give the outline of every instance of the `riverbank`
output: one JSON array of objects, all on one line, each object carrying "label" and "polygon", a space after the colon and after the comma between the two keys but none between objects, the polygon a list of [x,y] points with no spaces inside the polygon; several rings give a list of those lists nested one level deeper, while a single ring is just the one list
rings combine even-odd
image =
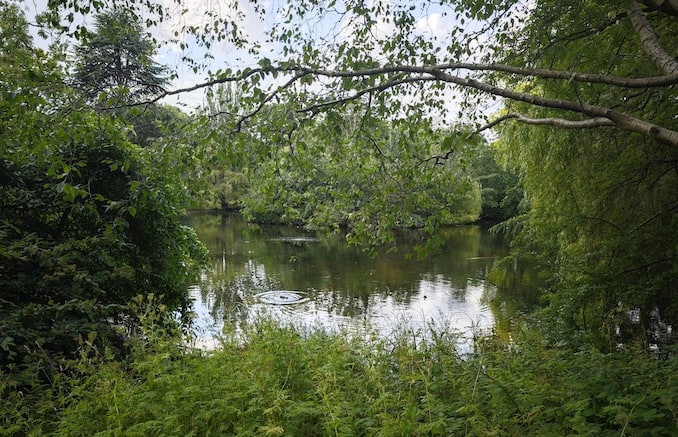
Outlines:
[{"label": "riverbank", "polygon": [[239,436],[402,435],[677,435],[678,392],[674,386],[678,368],[677,359],[655,360],[638,349],[610,354],[550,348],[532,333],[518,339],[509,347],[491,337],[477,345],[475,354],[462,358],[456,349],[453,333],[435,332],[434,342],[424,343],[406,335],[380,340],[349,340],[340,335],[318,332],[306,333],[268,321],[260,321],[235,335],[225,336],[222,348],[207,355],[182,351],[150,329],[147,342],[136,344],[130,363],[108,362],[101,353],[97,362],[87,358],[68,369],[74,377],[53,381],[40,402],[30,402],[35,392],[12,392],[3,398],[0,410],[0,435],[235,435]]}]

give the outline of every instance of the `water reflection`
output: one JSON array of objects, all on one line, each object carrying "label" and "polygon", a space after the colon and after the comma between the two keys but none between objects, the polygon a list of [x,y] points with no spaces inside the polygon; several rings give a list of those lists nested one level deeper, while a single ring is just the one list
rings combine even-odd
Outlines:
[{"label": "water reflection", "polygon": [[[203,339],[208,342],[212,335],[218,335],[225,326],[236,327],[263,314],[297,325],[378,335],[388,337],[401,330],[427,331],[431,328],[458,330],[467,340],[477,329],[490,329],[495,321],[486,301],[496,292],[486,278],[496,258],[505,254],[506,248],[501,239],[473,226],[445,229],[441,234],[445,244],[441,253],[426,260],[410,259],[404,255],[411,251],[412,243],[403,243],[397,253],[384,253],[373,259],[358,248],[347,246],[341,236],[329,239],[320,239],[297,228],[277,226],[250,226],[237,215],[223,217],[203,214],[190,216],[189,221],[210,251],[213,269],[189,290],[195,302],[197,325]],[[282,305],[277,302],[263,300],[257,297],[275,290],[297,292],[304,297],[298,303]]]}]

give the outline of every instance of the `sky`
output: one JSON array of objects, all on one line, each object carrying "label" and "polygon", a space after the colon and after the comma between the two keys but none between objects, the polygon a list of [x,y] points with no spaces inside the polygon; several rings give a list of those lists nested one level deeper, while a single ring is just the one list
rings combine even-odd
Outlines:
[{"label": "sky", "polygon": [[[156,39],[161,42],[156,59],[159,63],[170,67],[178,75],[169,88],[174,89],[189,87],[207,80],[207,72],[227,68],[236,69],[256,66],[261,57],[275,58],[280,52],[280,46],[267,41],[267,34],[275,25],[298,29],[317,35],[319,47],[325,47],[329,50],[333,41],[351,41],[356,24],[351,15],[325,10],[316,17],[302,22],[291,20],[288,24],[284,23],[290,12],[290,3],[284,0],[262,0],[255,3],[251,0],[238,1],[239,12],[230,6],[233,0],[182,0],[180,5],[174,0],[158,0],[169,10],[171,19],[149,30]],[[196,44],[196,40],[181,30],[187,26],[202,27],[213,22],[207,11],[214,11],[220,18],[232,18],[250,41],[256,41],[261,47],[258,56],[253,56],[245,50],[236,48],[227,41],[215,42],[209,50],[210,58],[205,70],[196,71],[182,59],[187,55],[200,60],[208,51]],[[457,23],[451,14],[446,15],[436,2],[429,3],[415,0],[367,0],[367,5],[387,7],[412,4],[416,15],[415,32],[438,44],[444,45],[450,31]],[[190,93],[183,93],[166,98],[163,102],[181,106],[188,111],[200,106],[204,100],[203,89]],[[23,0],[23,5],[29,20],[46,7],[47,0]],[[397,34],[397,28],[392,22],[378,21],[375,32],[375,37],[386,37]],[[84,24],[91,28],[93,17],[76,16],[74,24]],[[50,42],[38,37],[36,28],[32,28],[35,44],[46,48]],[[371,54],[375,60],[380,61],[380,52]],[[257,12],[256,7],[263,8],[264,13]],[[336,8],[342,8],[340,0]],[[185,49],[181,49],[181,43],[185,44]]]},{"label": "sky", "polygon": [[[279,47],[267,41],[267,34],[274,26],[282,23],[290,12],[289,3],[283,0],[265,0],[260,3],[267,12],[263,16],[255,11],[251,1],[240,1],[239,6],[241,14],[238,18],[239,27],[251,41],[257,41],[261,46],[260,52],[262,56],[273,58],[280,53]],[[212,10],[219,11],[220,16],[236,17],[236,12],[228,6],[229,0],[183,0],[184,6],[189,12],[182,15],[177,13],[174,20],[159,29],[160,38],[171,36],[173,31],[185,25],[203,26],[210,21],[205,15],[205,11]],[[304,23],[291,22],[287,27],[298,27],[314,33],[326,41],[351,40],[353,24],[349,16],[326,12],[315,21],[311,20]],[[211,70],[229,68],[256,67],[260,57],[255,57],[242,50],[237,49],[226,41],[215,45],[209,52],[214,58],[209,64]],[[195,74],[187,65],[181,63],[181,52],[177,45],[169,45],[159,52],[158,61],[164,64],[173,65],[178,69],[179,79],[173,84],[177,87],[187,87],[205,80],[204,72]],[[434,37],[443,38],[451,26],[452,17],[443,17],[441,11],[431,11],[427,14],[422,14],[416,25],[419,32]],[[392,23],[379,22],[377,26],[377,35],[386,36],[398,31]],[[193,44],[190,37],[183,40],[192,47],[188,52],[198,59],[205,51]],[[388,3],[392,0],[369,0]],[[171,7],[172,0],[164,0]],[[379,58],[376,52],[372,57]]]}]

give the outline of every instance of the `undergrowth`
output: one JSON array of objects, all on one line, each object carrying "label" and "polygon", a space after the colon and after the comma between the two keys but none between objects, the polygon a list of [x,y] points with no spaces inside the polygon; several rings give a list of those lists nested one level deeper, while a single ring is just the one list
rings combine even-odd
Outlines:
[{"label": "undergrowth", "polygon": [[458,356],[453,336],[438,333],[426,344],[404,335],[396,340],[352,340],[342,335],[301,331],[265,320],[251,325],[236,337],[226,337],[220,350],[208,353],[184,350],[162,336],[147,335],[135,347],[134,360],[125,364],[88,352],[72,368],[67,379],[20,392],[7,385],[3,374],[0,420],[0,435],[203,436],[309,436],[534,435],[547,436],[580,435],[610,436],[677,435],[677,359],[653,359],[640,350],[604,354],[592,350],[581,352],[545,347],[537,337],[524,338],[510,348],[490,338],[478,344],[474,356]]}]

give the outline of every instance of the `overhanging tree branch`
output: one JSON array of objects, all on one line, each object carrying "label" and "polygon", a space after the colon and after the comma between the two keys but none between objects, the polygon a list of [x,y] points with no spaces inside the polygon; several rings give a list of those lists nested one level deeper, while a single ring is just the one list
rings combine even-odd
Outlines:
[{"label": "overhanging tree branch", "polygon": [[666,75],[650,77],[626,78],[608,75],[584,73],[558,70],[538,69],[525,68],[502,64],[469,64],[462,63],[458,64],[444,64],[433,67],[440,70],[457,69],[464,69],[474,71],[488,71],[501,72],[528,77],[536,77],[544,79],[551,79],[571,81],[594,84],[610,85],[625,88],[650,88],[667,86],[678,84],[678,71]]},{"label": "overhanging tree branch", "polygon": [[643,49],[657,67],[669,75],[678,73],[678,61],[674,58],[664,49],[659,41],[657,36],[652,27],[641,10],[637,2],[634,0],[628,14],[630,20],[636,33],[640,39]]},{"label": "overhanging tree branch", "polygon": [[474,79],[464,78],[451,75],[441,71],[433,71],[432,74],[441,81],[451,83],[485,92],[489,94],[527,103],[537,106],[574,112],[588,116],[607,118],[621,129],[638,133],[674,146],[678,146],[678,132],[663,127],[605,107],[566,100],[547,98],[500,87]]},{"label": "overhanging tree branch", "polygon": [[504,64],[474,63],[448,63],[439,65],[423,66],[396,65],[349,71],[335,71],[314,69],[302,67],[296,67],[300,70],[313,74],[331,77],[344,77],[371,76],[402,72],[413,73],[429,73],[436,71],[463,70],[503,72],[526,77],[536,77],[546,79],[571,80],[584,83],[591,83],[616,86],[626,88],[648,88],[670,86],[678,83],[678,71],[661,76],[632,78],[626,78],[608,75],[594,74],[557,70],[523,68]]},{"label": "overhanging tree branch", "polygon": [[[509,113],[495,119],[469,132],[467,136],[469,138],[474,135],[479,134],[509,120],[514,120],[526,124],[534,125],[551,126],[563,129],[589,129],[603,127],[612,127],[616,125],[610,120],[602,117],[583,120],[570,120],[559,118],[529,118],[519,113]],[[436,155],[421,161],[426,162],[433,161],[436,165],[440,164],[449,158],[455,152],[451,148],[443,155]]]},{"label": "overhanging tree branch", "polygon": [[563,129],[588,129],[602,127],[612,127],[616,125],[610,120],[604,117],[600,117],[582,120],[571,120],[560,118],[530,118],[518,113],[510,113],[498,118],[487,124],[482,126],[475,131],[477,133],[487,130],[507,120],[515,120],[525,124],[547,126],[551,126]]},{"label": "overhanging tree branch", "polygon": [[474,71],[491,71],[508,73],[526,77],[536,77],[546,79],[569,80],[585,83],[591,83],[616,86],[626,88],[636,88],[640,89],[669,86],[678,84],[678,71],[666,75],[650,77],[625,78],[608,75],[581,73],[568,71],[525,68],[502,64],[496,64],[480,63],[476,64],[466,63],[448,63],[429,66],[411,66],[399,65],[349,71],[335,71],[314,69],[298,66],[257,68],[244,70],[239,74],[221,77],[190,86],[169,91],[165,91],[154,98],[143,103],[154,103],[166,97],[190,92],[220,84],[241,82],[256,74],[262,74],[299,72],[330,77],[353,77],[381,75],[400,72],[413,73],[429,73],[434,70],[455,70],[460,69]]},{"label": "overhanging tree branch", "polygon": [[[334,78],[380,76],[399,73],[397,79],[357,90],[354,94],[329,101],[313,104],[301,109],[300,112],[308,112],[358,99],[367,94],[382,91],[404,84],[429,81],[449,83],[463,87],[477,90],[492,95],[543,107],[578,113],[592,119],[575,122],[563,119],[533,119],[513,117],[525,123],[548,125],[564,128],[586,128],[613,125],[623,130],[635,132],[674,146],[678,146],[678,132],[609,108],[590,104],[583,102],[549,98],[494,85],[477,79],[450,74],[445,70],[458,69],[469,69],[513,72],[527,76],[534,76],[583,81],[588,75],[590,80],[612,85],[612,76],[590,75],[556,71],[525,69],[503,65],[481,64],[443,64],[434,66],[388,66],[358,70],[328,70],[294,66],[277,68],[271,67],[246,70],[239,75],[223,77],[187,88],[174,90],[163,95],[166,96],[194,90],[221,83],[243,81],[255,74],[286,73],[294,72],[295,76],[283,86],[290,87],[302,77],[307,76]],[[673,83],[678,77],[678,73],[660,77],[664,83]],[[240,119],[240,123],[256,114],[259,110],[255,110]],[[619,81],[634,81],[638,80],[651,81],[658,78],[624,79]],[[406,77],[407,73],[417,75]],[[258,105],[260,110],[264,105]],[[279,92],[275,90],[270,93]]]},{"label": "overhanging tree branch", "polygon": [[[302,71],[317,76],[333,77],[364,76],[397,72],[417,72],[425,75],[418,77],[399,80],[393,83],[382,84],[377,87],[367,88],[359,92],[363,94],[370,91],[381,90],[406,82],[425,81],[435,80],[481,91],[493,95],[542,107],[563,110],[577,113],[596,118],[596,123],[602,123],[601,118],[605,118],[621,129],[638,133],[674,146],[678,146],[678,132],[606,107],[588,104],[583,102],[548,98],[497,86],[472,78],[456,76],[434,67],[388,67],[354,71],[337,71],[317,70],[306,68]],[[557,126],[554,122],[549,124]]]}]

